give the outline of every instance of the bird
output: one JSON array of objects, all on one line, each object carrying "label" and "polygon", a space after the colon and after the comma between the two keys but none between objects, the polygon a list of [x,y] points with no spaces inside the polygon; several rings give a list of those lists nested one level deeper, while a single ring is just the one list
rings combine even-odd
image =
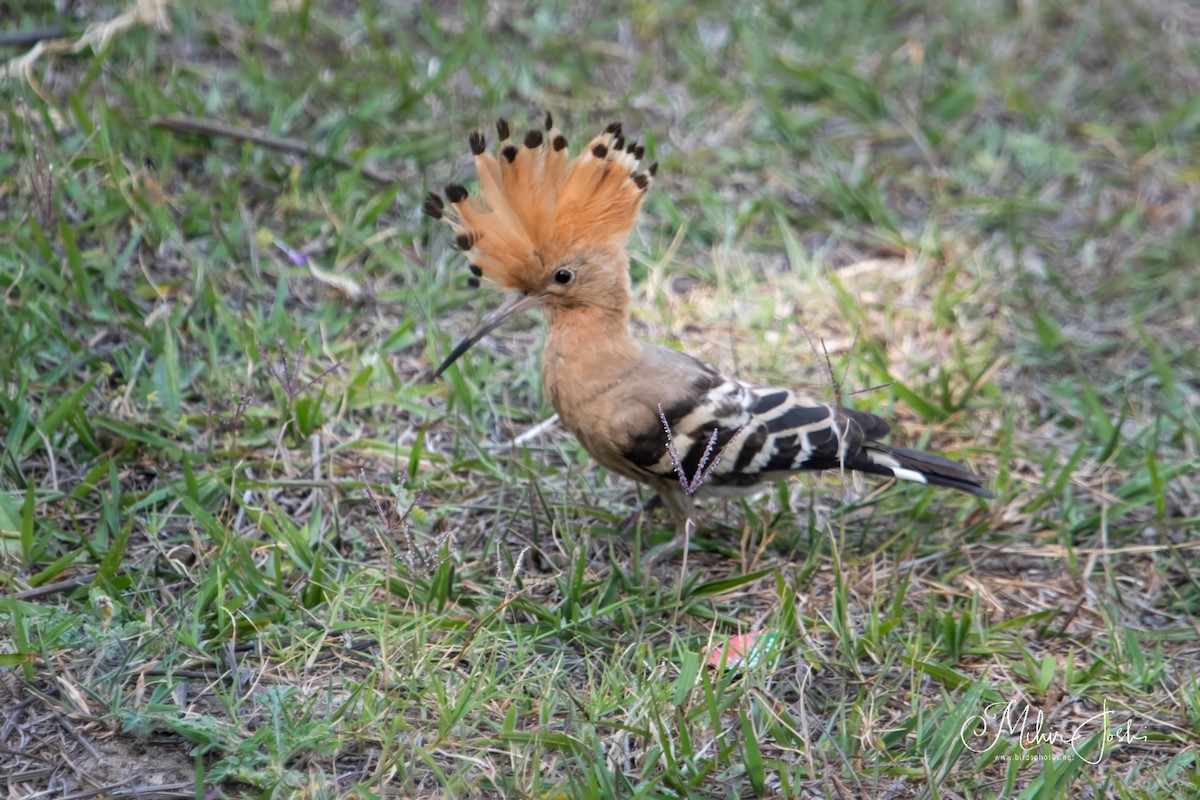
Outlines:
[{"label": "bird", "polygon": [[457,183],[425,197],[424,213],[451,226],[457,248],[465,253],[474,288],[484,279],[510,292],[507,301],[487,315],[454,347],[434,373],[438,377],[499,323],[526,310],[540,309],[548,322],[541,365],[544,394],[566,428],[599,465],[651,488],[673,516],[678,534],[668,545],[678,546],[696,514],[695,500],[711,496],[752,494],[800,472],[838,469],[957,490],[987,499],[993,496],[980,477],[958,461],[880,441],[891,431],[888,422],[873,413],[845,408],[791,389],[747,383],[679,350],[638,340],[630,332],[631,288],[627,240],[657,172],[657,161],[644,168],[645,146],[624,137],[621,123],[610,123],[572,158],[567,140],[547,112],[543,126],[516,142],[506,119],[497,121],[498,157],[489,153],[485,136],[477,130],[468,137],[480,188],[473,194]]}]

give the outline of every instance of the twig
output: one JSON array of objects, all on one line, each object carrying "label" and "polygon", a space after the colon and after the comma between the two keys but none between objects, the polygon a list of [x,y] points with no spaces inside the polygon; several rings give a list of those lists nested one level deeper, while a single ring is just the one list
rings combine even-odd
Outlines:
[{"label": "twig", "polygon": [[[355,169],[357,165],[351,159],[331,153],[327,149],[313,146],[298,138],[275,136],[244,128],[237,127],[224,123],[187,116],[160,116],[151,119],[151,126],[173,132],[226,138],[253,143],[263,147],[306,157],[329,160],[347,169]],[[372,181],[389,186],[397,183],[401,180],[397,175],[362,164],[361,174]]]},{"label": "twig", "polygon": [[848,394],[853,396],[870,393],[872,392],[890,387],[894,383],[891,381],[888,382],[853,391]]},{"label": "twig", "polygon": [[14,596],[20,600],[30,600],[59,592],[70,591],[90,584],[95,576],[95,570],[79,575],[73,578],[48,584],[19,592]]},{"label": "twig", "polygon": [[521,446],[537,438],[547,431],[554,427],[560,421],[557,412],[542,422],[528,429],[512,440],[509,444],[516,446]]},{"label": "twig", "polygon": [[60,800],[84,800],[98,796],[116,798],[190,798],[195,796],[195,784],[191,782],[170,784],[127,786],[133,779],[129,779],[120,783],[103,786],[67,795],[60,796]]},{"label": "twig", "polygon": [[821,349],[821,353],[818,353],[817,348],[812,336],[803,322],[799,322],[800,327],[810,346],[814,355],[819,356],[823,354],[823,358],[826,370],[826,374],[830,384],[834,390],[834,395],[835,399],[841,397],[840,385],[832,367],[831,360],[824,342],[823,338],[820,339]]},{"label": "twig", "polygon": [[66,32],[64,27],[56,25],[46,27],[0,32],[0,47],[20,47],[35,44],[44,40],[62,38]]},{"label": "twig", "polygon": [[[840,401],[841,395],[841,382],[836,377],[832,366],[830,357],[823,338],[819,339],[821,347],[821,353],[817,354],[817,349],[813,339],[806,327],[800,322],[800,326],[814,354],[823,356],[827,377],[834,390],[835,401]],[[889,387],[894,382],[888,382],[849,392],[850,396],[865,394]],[[858,330],[856,329],[854,338],[851,345],[851,352],[855,348],[858,338]],[[843,373],[843,381],[849,368],[849,363]]]},{"label": "twig", "polygon": [[48,758],[35,753],[21,750],[11,749],[6,747],[0,746],[0,754],[16,756],[17,757],[40,761],[44,763],[55,764],[56,762]]},{"label": "twig", "polygon": [[[856,352],[857,344],[861,330],[860,326],[855,326],[853,338],[850,345],[849,352],[852,354]],[[847,359],[843,369],[842,382],[844,383],[847,377],[851,364],[851,359]],[[852,395],[873,390],[871,389],[849,393]],[[890,385],[890,381],[888,384],[884,384],[884,386]]]}]

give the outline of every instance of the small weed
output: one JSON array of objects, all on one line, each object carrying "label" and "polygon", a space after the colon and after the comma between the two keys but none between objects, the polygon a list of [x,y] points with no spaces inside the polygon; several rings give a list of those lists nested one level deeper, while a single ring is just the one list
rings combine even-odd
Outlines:
[{"label": "small weed", "polygon": [[662,405],[658,405],[658,412],[666,435],[668,456],[684,492],[689,496],[695,494],[719,463],[724,450],[742,433],[744,426],[738,428],[726,441],[720,450],[713,454],[720,434],[720,428],[714,428],[704,451],[699,460],[694,474],[689,476],[675,447],[673,434]]}]

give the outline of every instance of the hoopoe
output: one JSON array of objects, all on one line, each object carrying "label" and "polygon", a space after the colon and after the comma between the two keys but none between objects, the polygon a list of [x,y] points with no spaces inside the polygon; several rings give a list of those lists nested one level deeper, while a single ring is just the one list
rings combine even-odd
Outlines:
[{"label": "hoopoe", "polygon": [[[507,302],[487,316],[454,348],[435,372],[439,376],[488,331],[516,313],[540,307],[549,322],[542,362],[544,392],[563,425],[602,466],[655,489],[682,532],[693,513],[693,496],[752,493],[800,471],[846,469],[964,491],[986,499],[992,496],[975,474],[959,463],[935,455],[880,443],[890,425],[875,414],[843,408],[784,388],[754,386],[729,377],[690,355],[635,339],[629,332],[630,285],[626,242],[658,164],[641,169],[644,147],[624,140],[620,123],[612,123],[573,159],[566,140],[547,113],[544,130],[531,131],[520,146],[511,140],[509,124],[498,121],[499,159],[488,153],[484,136],[474,132],[469,139],[481,190],[474,198],[459,184],[445,186],[446,201],[430,192],[423,207],[428,216],[448,222],[467,257],[475,286],[482,277],[512,292]],[[693,495],[682,486],[676,466],[691,478],[715,452],[722,456]],[[673,438],[674,455],[669,451],[664,416]]]}]

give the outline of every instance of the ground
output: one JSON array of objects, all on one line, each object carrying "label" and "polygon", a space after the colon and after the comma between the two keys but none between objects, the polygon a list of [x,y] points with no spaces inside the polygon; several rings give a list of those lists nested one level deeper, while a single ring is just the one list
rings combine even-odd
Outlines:
[{"label": "ground", "polygon": [[[1200,15],[1189,0],[976,0],[744,4],[418,4],[131,0],[7,8],[2,34],[60,24],[58,44],[0,44],[0,513],[0,779],[8,797],[1198,797],[1200,545],[1200,236]],[[617,118],[661,166],[631,244],[636,334],[696,354],[749,381],[809,389],[894,421],[894,441],[964,459],[989,481],[995,500],[830,475],[792,480],[755,499],[709,505],[690,553],[644,569],[642,553],[674,532],[663,516],[620,528],[646,496],[598,467],[550,418],[539,384],[540,320],[518,320],[487,337],[440,380],[431,371],[500,296],[469,287],[465,259],[420,208],[426,191],[473,179],[466,135],[506,116],[521,131],[550,110],[575,147]],[[721,644],[762,631],[757,658],[720,660]]]}]

